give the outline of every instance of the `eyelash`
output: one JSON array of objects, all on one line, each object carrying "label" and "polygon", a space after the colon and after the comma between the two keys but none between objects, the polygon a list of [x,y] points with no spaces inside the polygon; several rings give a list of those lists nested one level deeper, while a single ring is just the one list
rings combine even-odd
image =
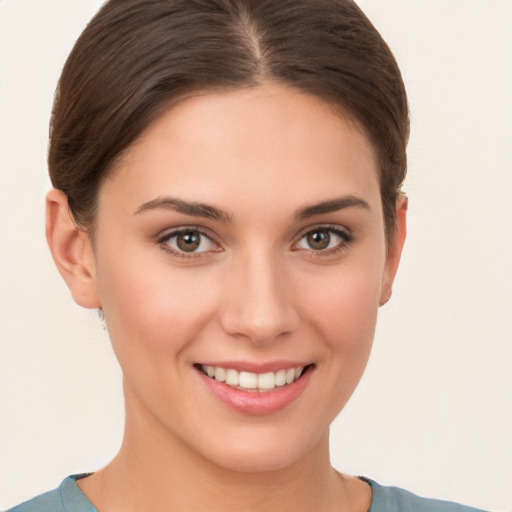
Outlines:
[{"label": "eyelash", "polygon": [[170,240],[181,235],[179,234],[194,233],[199,234],[201,238],[206,238],[209,242],[217,247],[219,247],[212,237],[197,227],[182,227],[165,233],[164,235],[158,238],[157,242],[162,248],[176,257],[186,259],[190,259],[204,257],[212,252],[220,252],[220,250],[192,252],[181,251],[173,248],[169,245]]},{"label": "eyelash", "polygon": [[[179,258],[188,259],[204,257],[208,255],[212,252],[222,252],[219,246],[212,237],[197,227],[183,227],[166,233],[157,239],[157,244],[174,256]],[[292,249],[295,250],[304,250],[308,251],[315,257],[326,257],[334,255],[347,249],[354,240],[352,233],[334,226],[318,226],[303,233],[293,245],[295,246],[309,235],[316,232],[325,232],[336,235],[342,240],[334,247],[323,250],[307,249]],[[196,233],[205,238],[212,244],[218,248],[217,250],[208,250],[196,252],[187,252],[178,250],[170,247],[169,241],[174,238],[186,233]]]},{"label": "eyelash", "polygon": [[311,229],[309,229],[301,235],[298,241],[294,245],[294,246],[311,234],[321,232],[326,232],[331,235],[333,234],[340,238],[340,242],[333,247],[323,250],[316,250],[311,248],[307,249],[295,249],[298,250],[308,250],[313,257],[327,257],[335,255],[343,251],[347,250],[354,240],[354,235],[349,231],[336,226],[322,225]]}]

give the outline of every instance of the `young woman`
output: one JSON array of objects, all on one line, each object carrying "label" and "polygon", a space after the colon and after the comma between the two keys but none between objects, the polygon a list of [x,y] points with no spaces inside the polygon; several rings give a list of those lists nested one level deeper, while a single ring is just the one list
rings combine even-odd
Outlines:
[{"label": "young woman", "polygon": [[380,35],[351,0],[111,0],[104,5],[77,41],[59,81],[52,120],[49,165],[54,189],[47,195],[47,237],[54,260],[78,305],[100,309],[123,373],[126,414],[125,435],[119,454],[103,469],[93,474],[71,476],[57,489],[12,509],[16,512],[82,512],[220,510],[227,511],[471,511],[459,505],[419,498],[405,491],[339,473],[329,461],[329,425],[350,398],[364,370],[371,349],[378,308],[389,300],[405,237],[407,198],[400,192],[406,169],[406,146],[409,128],[406,94],[396,62]]}]

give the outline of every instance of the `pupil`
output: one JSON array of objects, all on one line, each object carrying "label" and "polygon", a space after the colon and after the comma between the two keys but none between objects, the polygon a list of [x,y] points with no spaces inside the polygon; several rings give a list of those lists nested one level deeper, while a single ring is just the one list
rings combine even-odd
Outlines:
[{"label": "pupil", "polygon": [[200,244],[200,235],[196,232],[186,232],[178,235],[177,240],[177,244],[180,249],[186,252],[192,252],[198,248]]},{"label": "pupil", "polygon": [[330,234],[326,231],[316,231],[308,234],[308,243],[312,249],[317,250],[325,249],[329,246],[330,240]]}]

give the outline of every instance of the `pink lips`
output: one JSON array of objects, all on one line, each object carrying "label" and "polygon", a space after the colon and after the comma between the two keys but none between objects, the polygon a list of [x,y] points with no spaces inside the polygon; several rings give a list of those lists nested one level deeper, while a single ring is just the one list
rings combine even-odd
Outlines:
[{"label": "pink lips", "polygon": [[[307,386],[313,370],[312,365],[306,367],[300,378],[290,384],[267,391],[245,391],[234,388],[223,382],[216,381],[197,369],[197,373],[209,390],[217,398],[229,407],[239,412],[254,415],[262,415],[274,413],[286,407],[298,398]],[[278,362],[262,366],[249,363],[222,362],[222,366],[218,363],[210,365],[236,369],[240,371],[259,373],[274,371],[288,367],[298,367],[307,365]]]}]

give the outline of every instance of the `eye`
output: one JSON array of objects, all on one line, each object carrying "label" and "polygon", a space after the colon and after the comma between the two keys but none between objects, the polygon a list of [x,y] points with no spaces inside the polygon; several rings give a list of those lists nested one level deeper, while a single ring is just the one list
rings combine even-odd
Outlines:
[{"label": "eye", "polygon": [[312,250],[318,252],[330,252],[333,250],[344,248],[352,240],[352,236],[349,233],[337,228],[329,227],[321,227],[310,231],[309,231],[303,235],[297,243],[295,248],[299,249]]},{"label": "eye", "polygon": [[210,238],[207,235],[196,229],[190,228],[184,228],[168,233],[158,241],[167,249],[180,255],[193,254],[214,251],[218,251],[218,245]]}]

